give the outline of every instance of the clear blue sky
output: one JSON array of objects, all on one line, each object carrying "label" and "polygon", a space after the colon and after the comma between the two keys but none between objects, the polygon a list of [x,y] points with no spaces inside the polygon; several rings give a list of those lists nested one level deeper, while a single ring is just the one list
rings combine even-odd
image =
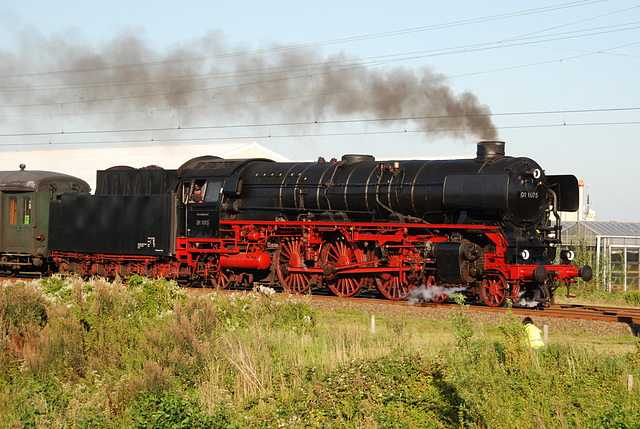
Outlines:
[{"label": "clear blue sky", "polygon": [[[339,158],[343,153],[369,153],[379,158],[475,155],[475,142],[491,133],[483,123],[473,132],[469,123],[457,119],[461,112],[476,112],[476,118],[490,118],[509,155],[532,157],[550,174],[573,174],[586,182],[590,203],[600,220],[640,221],[639,163],[640,157],[640,3],[626,0],[594,1],[465,1],[443,2],[409,1],[179,1],[81,1],[3,0],[0,4],[0,150],[69,148],[90,145],[195,143],[223,141],[255,141],[291,159]],[[437,95],[453,103],[450,109]]]}]

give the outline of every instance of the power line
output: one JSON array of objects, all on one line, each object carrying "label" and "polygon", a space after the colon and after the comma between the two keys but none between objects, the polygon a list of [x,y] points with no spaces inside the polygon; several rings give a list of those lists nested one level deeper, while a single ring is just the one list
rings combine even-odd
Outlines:
[{"label": "power line", "polygon": [[233,52],[213,55],[159,61],[85,68],[14,74],[0,75],[0,78],[30,77],[37,76],[50,76],[63,74],[92,72],[164,65],[187,62],[211,60],[284,51],[292,50],[358,41],[389,37],[407,34],[481,23],[555,11],[584,6],[605,2],[607,0],[580,0],[566,3],[482,17],[406,29],[344,38],[301,44],[287,45],[255,50]]},{"label": "power line", "polygon": [[[152,85],[160,83],[178,83],[202,81],[217,79],[267,75],[288,72],[305,72],[304,77],[309,73],[318,74],[319,68],[334,67],[359,68],[373,65],[377,66],[390,63],[440,55],[446,55],[490,49],[497,49],[532,44],[632,30],[640,28],[640,21],[626,23],[545,35],[533,37],[529,35],[513,37],[508,39],[469,45],[463,45],[451,47],[372,57],[361,59],[347,59],[339,61],[322,62],[239,71],[236,70],[186,76],[102,82],[83,82],[56,84],[32,85],[26,87],[14,86],[0,88],[4,92],[28,91],[99,88],[114,86],[123,86]],[[111,101],[119,97],[100,100],[72,101],[67,103],[76,103],[100,101]],[[194,92],[204,90],[199,88],[185,92]],[[252,84],[255,82],[236,84],[237,86]],[[155,93],[152,95],[172,95],[164,93]],[[221,88],[235,87],[236,85],[228,85]],[[542,30],[531,34],[535,34],[548,30]],[[216,87],[204,89],[219,89]]]},{"label": "power line", "polygon": [[[137,94],[107,98],[83,99],[61,102],[33,103],[17,105],[6,105],[0,107],[11,108],[41,107],[131,100],[145,98],[183,96],[187,94],[238,88],[242,86],[258,85],[309,78],[310,74],[315,75],[341,73],[351,70],[365,68],[373,66],[378,67],[391,63],[439,55],[446,55],[463,52],[470,52],[491,49],[498,49],[529,44],[560,40],[568,38],[583,37],[612,32],[633,30],[640,28],[640,22],[635,22],[591,29],[547,35],[546,39],[506,44],[498,42],[471,45],[405,54],[396,54],[389,56],[367,58],[366,62],[350,59],[333,63],[337,69],[333,68],[323,71],[313,68],[321,66],[325,68],[333,64],[317,63],[295,66],[288,72],[302,71],[302,74],[297,74],[265,80],[260,80],[190,89],[183,89],[172,93],[158,92],[151,94]],[[640,43],[636,42],[613,48],[589,52],[579,55],[558,60],[557,59],[473,73],[466,73],[465,76],[483,74],[511,69],[527,67],[551,62],[564,61],[588,55],[604,53],[611,50]],[[182,78],[165,78],[164,83],[194,83],[198,81],[210,81],[213,77],[209,76],[189,80]],[[255,70],[246,72],[257,75],[276,74],[282,73],[284,69],[280,67],[276,69]],[[31,88],[21,88],[25,90],[54,89],[59,90],[75,88],[72,86],[61,85],[42,87],[36,85]],[[101,83],[82,87],[84,89],[92,88],[109,87],[112,83]],[[152,85],[161,81],[153,80],[130,83],[132,85]],[[218,78],[228,77],[227,72],[223,72]],[[359,88],[357,92],[367,91],[369,88]],[[437,79],[451,78],[456,76],[442,76]],[[292,99],[288,97],[279,100]],[[251,75],[246,73],[243,77]],[[405,55],[398,58],[397,55]],[[510,40],[521,40],[517,38]],[[234,104],[245,104],[242,102]],[[320,95],[330,95],[326,93]]]},{"label": "power line", "polygon": [[[288,76],[265,80],[254,81],[202,88],[186,89],[170,93],[160,93],[133,95],[122,97],[68,101],[64,102],[37,103],[0,106],[4,108],[15,108],[36,107],[70,105],[127,100],[145,98],[180,96],[191,93],[200,93],[208,91],[218,91],[236,88],[243,86],[259,85],[297,79],[308,79],[311,75],[306,73],[300,75]],[[530,63],[469,73],[465,73],[464,76],[477,75],[528,67],[561,61],[566,61],[590,55],[607,53],[612,50],[640,44],[640,41],[610,48],[587,52],[574,56]],[[345,64],[343,68],[321,72],[315,71],[314,75],[341,73],[346,71],[374,66],[379,67],[394,62],[405,61],[409,59],[425,58],[427,54],[410,58],[401,58],[384,62],[373,59],[369,62]],[[480,46],[463,48],[459,46],[458,51],[427,55],[432,56],[459,53],[467,49],[467,52],[491,49],[504,48],[523,44],[519,44],[492,46]],[[439,76],[435,79],[440,80],[463,76]],[[304,97],[302,96],[275,99],[279,101]],[[353,92],[364,92],[372,88],[359,88]],[[617,31],[623,31],[640,28],[639,25],[631,28],[627,28]],[[231,104],[202,106],[200,107],[219,107]],[[265,102],[267,100],[256,100],[249,103]],[[169,80],[169,82],[184,82],[181,80]],[[210,78],[201,78],[196,80],[206,81]],[[315,95],[328,95],[336,93],[323,93]],[[247,103],[245,102],[231,103],[237,105]],[[415,85],[423,83],[415,81]],[[153,109],[158,111],[163,109]]]},{"label": "power line", "polygon": [[[388,124],[393,122],[420,121],[439,119],[463,117],[463,115],[450,115],[448,116],[431,116],[373,119],[363,119],[274,123],[264,124],[244,124],[182,127],[143,128],[114,130],[98,130],[1,134],[0,137],[41,137],[113,134],[146,133],[155,133],[179,131],[200,131],[263,128],[294,127],[332,125],[354,125],[368,123],[375,123]],[[298,134],[292,133],[276,135],[272,134],[254,135],[243,137],[233,136],[233,139],[242,138],[274,138],[303,137],[327,137],[341,135],[357,135],[397,133],[436,132],[460,132],[459,129],[450,129],[408,130],[406,128],[400,131],[372,131],[341,133],[314,133]],[[567,114],[575,114],[640,111],[640,107],[628,107],[626,108],[586,109],[521,112],[512,112],[496,113],[491,116],[521,116]],[[525,125],[496,127],[500,129],[538,128],[563,126],[632,125],[640,123],[640,121],[620,121],[616,122],[601,122]],[[148,142],[202,140],[202,138],[196,138],[192,139],[180,137],[162,140],[155,138],[147,139],[107,141],[61,142],[48,144],[107,144],[131,142]],[[230,136],[220,136],[207,139],[228,140]],[[7,143],[0,146],[12,146],[16,143]],[[33,145],[41,145],[44,143],[33,143]],[[478,116],[490,116],[488,115],[474,115]]]},{"label": "power line", "polygon": [[[227,136],[214,136],[191,138],[176,138],[164,139],[158,138],[142,139],[104,140],[92,141],[42,142],[21,143],[20,146],[70,146],[105,145],[110,144],[117,145],[137,143],[157,143],[199,141],[226,141],[261,140],[293,138],[295,139],[306,138],[346,137],[403,134],[428,134],[433,133],[441,134],[445,133],[460,134],[460,129],[399,129],[397,130],[363,131],[345,132],[320,133],[254,134]],[[501,130],[528,129],[574,127],[616,126],[629,125],[639,125],[640,121],[621,121],[619,122],[562,123],[551,123],[531,125],[506,126],[497,128]],[[7,143],[0,143],[0,146],[15,146],[15,144]]]},{"label": "power line", "polygon": [[48,132],[28,133],[16,133],[0,134],[0,137],[19,137],[51,135],[61,134],[68,135],[99,134],[110,134],[144,132],[158,132],[182,130],[182,131],[249,128],[278,127],[293,127],[315,125],[353,124],[372,123],[381,123],[415,121],[434,119],[451,119],[464,117],[497,116],[523,116],[561,114],[580,113],[598,113],[632,111],[640,111],[640,107],[627,107],[623,108],[584,109],[564,110],[557,110],[522,112],[509,112],[478,115],[442,115],[389,118],[361,119],[330,120],[318,121],[290,122],[271,123],[261,124],[256,123],[252,124],[217,125],[205,126],[190,126],[151,128],[142,128],[115,130],[100,130],[68,131],[57,133]]},{"label": "power line", "polygon": [[[233,77],[267,77],[271,78],[171,92],[160,92],[150,95],[135,95],[88,100],[4,106],[0,107],[26,108],[42,106],[58,106],[148,98],[177,96],[193,92],[218,91],[242,86],[263,84],[295,79],[307,79],[312,75],[343,72],[355,69],[385,65],[434,56],[529,45],[638,29],[640,21],[578,30],[549,33],[549,31],[598,18],[592,18],[549,28],[499,41],[366,58],[362,60],[356,59],[346,59],[327,63],[319,62],[299,65],[291,68],[276,67],[245,70]],[[315,43],[277,47],[261,50],[229,53],[218,56],[207,56],[177,59],[168,62],[160,61],[100,68],[51,72],[51,76],[77,72],[115,70],[123,68],[154,66],[176,62],[199,61],[244,55],[265,53],[382,37],[388,37],[411,33],[472,24],[599,3],[604,0],[579,1],[499,15],[435,25]],[[395,121],[418,121],[432,119],[455,118],[455,116],[439,116],[435,117],[417,117],[298,122],[190,127],[179,127],[143,128],[128,130],[104,130],[70,131],[55,133],[24,133],[0,134],[0,137],[27,137],[96,134],[127,133],[232,129],[239,128],[287,127],[336,124],[391,123]],[[129,82],[117,81],[102,83],[80,83],[73,85],[36,85],[30,88],[20,87],[9,88],[6,90],[56,90],[80,88],[84,89],[110,87],[114,84],[125,84],[136,85],[162,83],[206,82],[232,77],[230,71],[219,71],[211,74],[159,78]],[[640,108],[619,108],[564,111],[498,113],[491,116],[504,116],[606,112],[636,110]],[[189,106],[189,109],[217,108],[250,103],[261,103],[311,97],[311,94],[277,99],[244,101],[213,105]],[[59,117],[64,118],[90,114],[95,115],[144,112],[137,110],[133,112],[89,112],[85,113],[47,114],[50,118]],[[560,61],[558,59],[471,73],[465,72],[465,76],[512,69]],[[588,52],[563,59],[568,60],[588,55],[601,54],[619,47]],[[334,134],[304,134],[308,137],[322,137]],[[39,72],[20,76],[41,76],[50,72]],[[330,71],[322,72],[320,67],[331,65]],[[609,123],[609,125],[635,124],[635,122]],[[371,88],[360,88],[344,92],[371,90]],[[153,109],[180,112],[179,108],[169,109]],[[436,76],[438,80],[457,76]],[[296,137],[299,135],[289,134],[278,137]],[[403,130],[397,132],[427,132],[418,130],[412,131]],[[278,75],[284,72],[293,74],[283,77]],[[600,17],[622,12],[622,10],[599,16]],[[635,42],[622,46],[630,46],[640,42]],[[268,133],[265,138],[276,137]],[[17,77],[17,74],[0,77]],[[335,94],[331,93],[318,94],[312,96]],[[20,115],[25,116],[46,116],[42,115]],[[79,144],[75,143],[53,143],[58,144]]]}]

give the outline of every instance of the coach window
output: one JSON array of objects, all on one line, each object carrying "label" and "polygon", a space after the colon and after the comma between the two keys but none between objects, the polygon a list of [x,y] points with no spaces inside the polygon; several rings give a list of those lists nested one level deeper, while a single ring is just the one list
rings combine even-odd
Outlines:
[{"label": "coach window", "polygon": [[26,196],[23,200],[23,224],[27,225],[30,224],[31,206],[31,198]]},{"label": "coach window", "polygon": [[17,198],[15,197],[10,197],[9,202],[9,223],[12,224],[17,224]]},{"label": "coach window", "polygon": [[206,187],[205,198],[205,202],[209,202],[214,203],[219,201],[219,197],[221,192],[221,182],[215,182],[209,181]]}]

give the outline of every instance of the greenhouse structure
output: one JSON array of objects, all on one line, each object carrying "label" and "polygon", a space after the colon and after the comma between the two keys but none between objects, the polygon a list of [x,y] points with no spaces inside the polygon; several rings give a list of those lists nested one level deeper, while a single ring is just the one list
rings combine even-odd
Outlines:
[{"label": "greenhouse structure", "polygon": [[594,279],[603,283],[603,287],[609,291],[617,290],[626,292],[639,289],[640,267],[640,223],[630,222],[598,221],[563,223],[562,236],[563,247],[570,247],[576,254],[584,253],[591,258],[589,262],[594,269]]}]

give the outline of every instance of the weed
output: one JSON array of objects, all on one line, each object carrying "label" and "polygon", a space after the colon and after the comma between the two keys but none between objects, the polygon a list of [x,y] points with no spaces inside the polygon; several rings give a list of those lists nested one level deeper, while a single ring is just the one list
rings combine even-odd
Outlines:
[{"label": "weed", "polygon": [[15,328],[19,331],[23,330],[26,325],[33,324],[42,326],[46,323],[48,318],[47,311],[47,302],[39,291],[29,286],[23,282],[5,282],[0,289],[0,327],[4,333],[8,332],[10,328]]},{"label": "weed", "polygon": [[628,375],[639,373],[639,353],[630,353],[622,358],[575,345],[553,344],[535,352],[522,345],[522,328],[511,313],[496,329],[473,323],[462,296],[456,296],[458,304],[446,323],[396,317],[379,317],[375,334],[370,333],[370,316],[354,310],[323,312],[314,309],[306,298],[268,293],[191,295],[182,293],[173,282],[132,277],[130,285],[95,278],[87,281],[74,277],[4,285],[0,290],[0,427],[498,427],[604,427],[637,423],[640,389],[627,390]]},{"label": "weed", "polygon": [[584,427],[591,429],[602,428],[630,429],[640,427],[640,418],[638,414],[627,409],[620,404],[614,403],[613,404],[601,406],[591,415],[589,417]]},{"label": "weed", "polygon": [[628,305],[629,304],[636,305],[640,305],[640,291],[636,290],[632,290],[634,291],[629,291],[624,294],[624,298]]},{"label": "weed", "polygon": [[522,327],[522,324],[518,321],[513,313],[509,311],[506,318],[502,320],[498,327],[502,337],[495,345],[496,350],[501,361],[506,367],[508,372],[518,373],[523,368],[527,368],[531,363],[531,351],[526,342],[526,335]]},{"label": "weed", "polygon": [[175,300],[184,300],[185,296],[184,292],[180,290],[176,282],[164,279],[152,280],[138,276],[131,276],[128,281],[130,289],[137,304],[136,311],[140,314],[146,316],[157,316],[173,310]]},{"label": "weed", "polygon": [[456,348],[460,348],[469,349],[471,346],[471,341],[473,337],[475,329],[473,324],[467,315],[469,305],[465,303],[465,296],[459,293],[450,296],[459,306],[451,310],[450,319],[452,325]]},{"label": "weed", "polygon": [[173,389],[159,394],[143,393],[133,406],[131,414],[132,428],[233,428],[234,426],[229,424],[229,420],[224,409],[218,409],[216,414],[211,415],[202,411],[199,402],[190,395],[177,389]]},{"label": "weed", "polygon": [[289,330],[300,333],[309,333],[314,331],[315,325],[315,313],[312,309],[309,301],[303,301],[289,297],[284,300],[274,301],[267,298],[262,298],[274,305],[265,305],[265,309],[270,313],[271,317],[265,317],[269,314],[262,314],[267,320],[272,319],[270,324],[272,328]]},{"label": "weed", "polygon": [[57,275],[55,276],[47,277],[42,279],[40,283],[43,290],[46,294],[54,295],[58,293],[62,290],[68,288],[68,282],[61,276]]}]

